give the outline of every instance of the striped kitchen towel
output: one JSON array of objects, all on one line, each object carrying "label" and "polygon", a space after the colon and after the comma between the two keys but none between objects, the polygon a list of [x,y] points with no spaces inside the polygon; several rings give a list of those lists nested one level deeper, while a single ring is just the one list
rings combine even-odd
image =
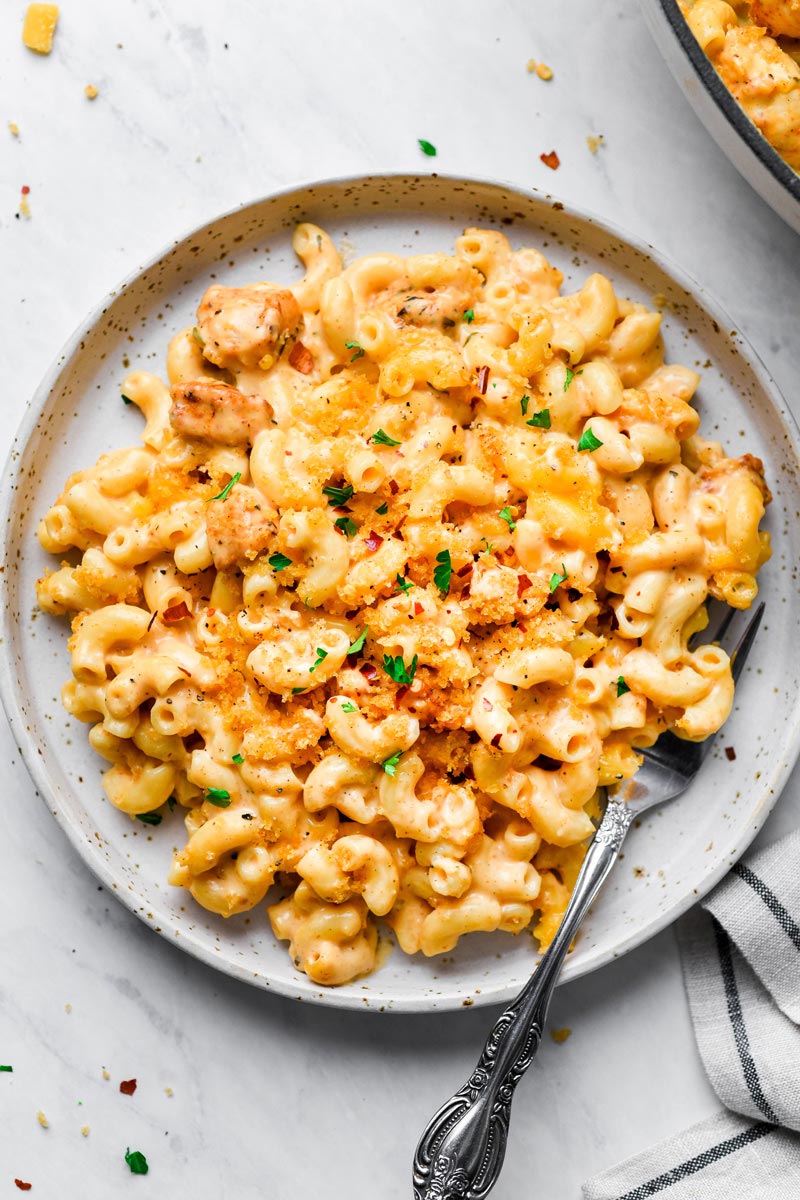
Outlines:
[{"label": "striped kitchen towel", "polygon": [[677,931],[689,1004],[699,1049],[709,1080],[727,1110],[616,1166],[583,1186],[584,1200],[699,1200],[800,1200],[800,830],[737,865],[705,901],[678,922]]}]

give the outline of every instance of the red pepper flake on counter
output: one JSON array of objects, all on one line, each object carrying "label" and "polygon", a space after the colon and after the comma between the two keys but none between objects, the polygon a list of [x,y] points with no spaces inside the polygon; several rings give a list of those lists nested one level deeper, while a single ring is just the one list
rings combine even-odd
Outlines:
[{"label": "red pepper flake on counter", "polygon": [[560,159],[556,151],[553,150],[547,153],[540,154],[540,159],[544,165],[555,171],[560,167]]},{"label": "red pepper flake on counter", "polygon": [[736,752],[734,746],[725,746],[725,754],[728,760],[732,762],[736,760]]},{"label": "red pepper flake on counter", "polygon": [[137,1086],[137,1081],[136,1077],[131,1079],[121,1081],[119,1087],[119,1091],[123,1094],[131,1096],[135,1093]]},{"label": "red pepper flake on counter", "polygon": [[18,1178],[14,1178],[14,1182],[16,1186],[19,1190],[26,1191],[31,1190],[32,1186],[31,1182],[26,1182]]}]

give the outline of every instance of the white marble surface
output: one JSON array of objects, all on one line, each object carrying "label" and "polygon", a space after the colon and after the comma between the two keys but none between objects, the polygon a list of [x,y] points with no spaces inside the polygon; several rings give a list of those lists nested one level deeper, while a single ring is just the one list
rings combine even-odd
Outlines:
[{"label": "white marble surface", "polygon": [[[660,60],[634,0],[543,2],[311,0],[266,4],[257,0],[65,0],[53,55],[37,59],[19,43],[23,0],[6,0],[0,9],[0,314],[5,362],[0,448],[4,451],[38,379],[68,333],[96,299],[170,238],[228,206],[298,180],[389,169],[471,172],[543,187],[595,211],[663,248],[722,300],[797,408],[800,242],[743,182],[696,121]],[[152,934],[94,882],[38,800],[3,721],[0,748],[6,779],[0,811],[4,900],[0,931],[0,1063],[14,1064],[14,1074],[0,1074],[0,1198],[18,1194],[13,1177],[33,1182],[34,1197],[97,1200],[126,1195],[348,1200],[408,1198],[412,1150],[424,1120],[469,1070],[492,1014],[486,1010],[408,1019],[318,1010],[260,993],[216,975]],[[553,1024],[574,1029],[565,1045],[548,1042],[515,1103],[514,1133],[497,1197],[576,1198],[587,1175],[717,1109],[694,1048],[673,936],[668,932],[599,974],[559,990]],[[798,824],[800,781],[796,775],[761,837],[769,839]],[[144,1151],[152,1167],[146,1179],[131,1176],[122,1158],[127,1146]],[[547,85],[524,70],[530,56],[549,62],[556,77]],[[15,219],[21,184],[30,186],[31,220]],[[587,151],[586,136],[602,132],[607,142],[596,158]],[[563,165],[552,174],[538,155],[555,148]],[[419,136],[438,145],[436,162],[420,156]],[[119,1095],[119,1080],[138,1078],[134,1097]],[[82,93],[90,81],[101,89],[93,104]],[[20,125],[19,141],[6,132],[6,120]]]}]

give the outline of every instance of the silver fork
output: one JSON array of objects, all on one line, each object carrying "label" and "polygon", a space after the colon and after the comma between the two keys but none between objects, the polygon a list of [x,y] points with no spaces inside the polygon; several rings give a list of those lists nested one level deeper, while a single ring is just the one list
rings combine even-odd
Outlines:
[{"label": "silver fork", "polygon": [[[464,1086],[441,1107],[429,1123],[416,1149],[413,1172],[414,1200],[482,1200],[493,1189],[504,1161],[512,1101],[517,1083],[532,1062],[540,1044],[550,1000],[567,952],[583,919],[616,860],[632,820],[650,808],[681,795],[694,778],[714,738],[698,743],[683,741],[667,731],[650,749],[642,751],[645,760],[636,775],[607,800],[605,813],[587,853],[559,929],[528,983],[500,1016],[490,1034],[475,1069]],[[765,608],[760,604],[732,654],[732,675],[738,681],[756,636]],[[732,609],[715,637],[723,637],[734,614]]]}]

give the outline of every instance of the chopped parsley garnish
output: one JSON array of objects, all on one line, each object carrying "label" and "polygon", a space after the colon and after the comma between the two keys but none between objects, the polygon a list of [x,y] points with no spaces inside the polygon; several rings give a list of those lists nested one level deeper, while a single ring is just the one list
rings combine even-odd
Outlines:
[{"label": "chopped parsley garnish", "polygon": [[562,573],[561,575],[554,573],[551,577],[549,585],[549,589],[550,593],[554,592],[560,584],[564,583],[569,578],[565,566],[562,562]]},{"label": "chopped parsley garnish", "polygon": [[384,771],[389,777],[394,777],[401,755],[402,751],[397,751],[383,762],[382,765]]},{"label": "chopped parsley garnish", "polygon": [[150,812],[136,814],[136,819],[142,823],[149,826],[158,826],[162,821],[162,814],[152,811]]},{"label": "chopped parsley garnish", "polygon": [[124,394],[121,395],[122,400],[126,405],[130,405],[134,404],[134,401]]},{"label": "chopped parsley garnish", "polygon": [[129,1167],[132,1174],[141,1175],[147,1175],[149,1167],[145,1156],[138,1150],[132,1151],[127,1147],[125,1154],[125,1160]]},{"label": "chopped parsley garnish", "polygon": [[364,356],[365,352],[362,346],[356,341],[347,341],[345,344],[346,348],[354,351],[350,360],[351,363]]},{"label": "chopped parsley garnish", "polygon": [[291,690],[293,695],[297,695],[302,693],[308,690],[304,687],[295,687]]},{"label": "chopped parsley garnish", "polygon": [[426,156],[433,157],[437,155],[437,149],[431,142],[424,139],[418,139],[418,143],[422,151]]},{"label": "chopped parsley garnish", "polygon": [[492,554],[494,551],[492,544],[484,537],[480,540],[486,543],[485,548],[478,553]]},{"label": "chopped parsley garnish", "polygon": [[407,668],[401,655],[394,657],[385,654],[383,664],[385,672],[397,683],[405,685],[411,685],[415,675],[418,660],[418,656],[415,654],[409,667]]},{"label": "chopped parsley garnish", "polygon": [[449,592],[452,570],[451,558],[449,550],[445,550],[436,555],[437,566],[433,574],[434,583],[443,596]]},{"label": "chopped parsley garnish", "polygon": [[309,669],[309,673],[313,673],[316,669],[328,656],[328,652],[320,647],[316,647],[316,659],[313,665]]},{"label": "chopped parsley garnish", "polygon": [[226,789],[210,787],[205,790],[205,799],[216,807],[225,808],[229,807],[231,803],[230,793]]},{"label": "chopped parsley garnish", "polygon": [[0,1072],[4,1072],[13,1073],[13,1066],[9,1065],[0,1065]]},{"label": "chopped parsley garnish", "polygon": [[382,429],[378,429],[372,436],[370,440],[375,444],[391,447],[395,447],[401,444],[400,441],[394,439],[385,433]]},{"label": "chopped parsley garnish", "polygon": [[547,429],[551,428],[550,408],[545,408],[533,414],[532,418],[525,422],[530,426]]},{"label": "chopped parsley garnish", "polygon": [[602,441],[593,434],[592,429],[588,427],[584,430],[577,447],[578,451],[586,451],[593,452],[603,445]]},{"label": "chopped parsley garnish", "polygon": [[527,415],[530,400],[530,396],[526,394],[521,397],[520,403],[521,411],[523,416]]},{"label": "chopped parsley garnish", "polygon": [[341,705],[342,711],[349,714],[358,711],[357,706],[348,700],[344,700]]},{"label": "chopped parsley garnish", "polygon": [[516,523],[513,519],[510,509],[507,505],[500,511],[499,515],[500,519],[506,522],[511,533],[516,529]]},{"label": "chopped parsley garnish", "polygon": [[277,552],[270,556],[268,560],[269,564],[276,572],[284,569],[292,564],[292,560],[288,557],[278,552]]},{"label": "chopped parsley garnish", "polygon": [[575,374],[571,368],[567,367],[566,370],[565,383],[564,381],[563,391],[566,392],[567,391],[575,376]]},{"label": "chopped parsley garnish", "polygon": [[471,324],[474,320],[474,310],[470,308],[466,310],[463,314],[463,318],[466,322]]},{"label": "chopped parsley garnish", "polygon": [[233,487],[238,483],[241,478],[241,472],[236,472],[229,481],[228,483],[220,493],[211,499],[223,501],[227,499]]},{"label": "chopped parsley garnish", "polygon": [[171,814],[174,810],[177,802],[174,796],[169,796],[167,802],[168,808]]},{"label": "chopped parsley garnish", "polygon": [[236,753],[232,758],[233,762],[239,765],[243,764],[245,760],[241,753]]},{"label": "chopped parsley garnish", "polygon": [[349,647],[347,653],[349,655],[358,653],[363,649],[368,629],[368,625],[353,643]]},{"label": "chopped parsley garnish", "polygon": [[352,518],[348,516],[341,516],[335,522],[335,526],[343,532],[348,538],[352,538],[356,534],[358,527]]},{"label": "chopped parsley garnish", "polygon": [[327,486],[323,488],[323,494],[328,497],[328,503],[335,507],[346,504],[352,497],[354,493],[354,488],[348,484],[341,487],[331,486]]},{"label": "chopped parsley garnish", "polygon": [[377,514],[382,515],[386,515],[388,511],[388,503],[384,502],[375,510]]},{"label": "chopped parsley garnish", "polygon": [[414,584],[404,578],[398,573],[396,576],[396,583],[399,589],[406,594],[414,587]]},{"label": "chopped parsley garnish", "polygon": [[616,683],[616,694],[618,698],[631,691],[630,687],[627,684],[623,676],[619,676]]}]

